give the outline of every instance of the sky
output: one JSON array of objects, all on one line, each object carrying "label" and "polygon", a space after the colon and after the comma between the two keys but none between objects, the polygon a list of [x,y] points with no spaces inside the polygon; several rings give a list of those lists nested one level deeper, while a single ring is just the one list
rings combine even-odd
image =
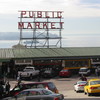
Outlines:
[{"label": "sky", "polygon": [[[1,31],[0,35],[7,37],[7,35],[1,33],[4,32],[21,32],[18,30],[19,12],[17,12],[23,10],[40,11],[63,11],[63,15],[64,19],[63,18],[64,24],[64,29],[62,31],[62,36],[65,37],[69,35],[73,35],[77,34],[80,35],[85,34],[85,35],[89,34],[91,35],[100,34],[100,0],[0,0],[0,33]],[[11,37],[12,38],[14,35],[11,36]]]}]

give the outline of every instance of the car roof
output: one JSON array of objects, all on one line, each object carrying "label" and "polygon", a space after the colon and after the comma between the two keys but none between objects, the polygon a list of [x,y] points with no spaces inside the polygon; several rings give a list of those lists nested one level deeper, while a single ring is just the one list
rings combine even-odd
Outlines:
[{"label": "car roof", "polygon": [[32,89],[26,89],[22,91],[35,91],[33,90],[37,91],[44,90],[51,91],[44,88],[34,88]]},{"label": "car roof", "polygon": [[23,84],[43,84],[54,83],[52,82],[30,82],[26,83],[20,83]]}]

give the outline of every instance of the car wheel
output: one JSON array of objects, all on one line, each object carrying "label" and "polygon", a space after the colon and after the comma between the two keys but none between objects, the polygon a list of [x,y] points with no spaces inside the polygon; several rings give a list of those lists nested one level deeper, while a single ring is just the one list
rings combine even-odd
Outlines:
[{"label": "car wheel", "polygon": [[87,92],[88,96],[91,96],[91,93],[88,92],[88,89]]},{"label": "car wheel", "polygon": [[88,93],[84,92],[85,95]]},{"label": "car wheel", "polygon": [[79,91],[76,91],[76,93],[79,93]]},{"label": "car wheel", "polygon": [[74,89],[75,92],[78,93],[78,91]]},{"label": "car wheel", "polygon": [[91,96],[91,93],[88,93],[88,96]]}]

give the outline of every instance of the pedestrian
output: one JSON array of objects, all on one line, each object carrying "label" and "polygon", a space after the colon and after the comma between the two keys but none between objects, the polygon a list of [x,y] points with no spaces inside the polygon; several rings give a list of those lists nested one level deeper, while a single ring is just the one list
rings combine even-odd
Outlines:
[{"label": "pedestrian", "polygon": [[87,78],[83,75],[82,74],[80,80],[85,81],[87,81]]},{"label": "pedestrian", "polygon": [[18,82],[22,81],[21,80],[21,74],[18,74],[17,79]]},{"label": "pedestrian", "polygon": [[17,70],[14,66],[13,70],[12,74],[13,72],[13,78],[16,79],[17,77]]},{"label": "pedestrian", "polygon": [[10,86],[11,87],[9,83],[9,81],[7,81],[5,87],[6,94],[9,94],[10,90]]},{"label": "pedestrian", "polygon": [[41,80],[41,70],[39,70],[38,79],[37,77],[39,83]]},{"label": "pedestrian", "polygon": [[4,88],[2,84],[0,82],[0,99],[3,98],[4,92]]},{"label": "pedestrian", "polygon": [[97,75],[99,78],[99,71],[97,67],[95,70],[96,77]]}]

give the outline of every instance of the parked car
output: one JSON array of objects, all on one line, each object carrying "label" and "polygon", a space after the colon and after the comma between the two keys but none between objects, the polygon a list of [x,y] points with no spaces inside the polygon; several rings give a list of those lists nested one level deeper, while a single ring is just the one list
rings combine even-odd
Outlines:
[{"label": "parked car", "polygon": [[59,74],[60,77],[70,77],[71,75],[71,71],[67,69],[64,69],[60,71]]},{"label": "parked car", "polygon": [[84,86],[86,85],[87,81],[79,81],[75,83],[74,86],[74,90],[77,92],[84,91]]},{"label": "parked car", "polygon": [[[13,97],[9,97],[2,99],[5,100],[64,100],[64,98],[63,94],[57,94],[51,91],[52,90],[47,90],[43,88],[38,88],[40,89],[35,88],[37,89],[27,89],[20,92],[14,96]],[[25,99],[22,99],[23,98]]]},{"label": "parked car", "polygon": [[79,75],[87,75],[85,76],[90,75],[90,71],[91,72],[89,68],[83,67],[84,68],[80,68],[79,71]]},{"label": "parked car", "polygon": [[56,76],[56,72],[51,68],[46,68],[44,72],[43,73],[43,77],[46,78],[51,78]]},{"label": "parked car", "polygon": [[33,79],[33,77],[38,75],[39,74],[39,70],[35,69],[35,67],[27,66],[28,67],[24,67],[26,68],[22,70],[24,71],[18,71],[18,76],[19,74],[20,78],[26,78]]},{"label": "parked car", "polygon": [[86,85],[85,85],[84,89],[84,93],[87,94],[89,95],[87,96],[92,96],[90,95],[99,93],[100,95],[100,79],[90,79]]},{"label": "parked car", "polygon": [[16,86],[11,90],[9,95],[12,96],[16,95],[18,93],[23,90],[28,89],[40,88],[44,88],[48,90],[50,90],[56,93],[58,93],[58,90],[53,82],[31,82],[29,83],[21,83],[20,86]]}]

